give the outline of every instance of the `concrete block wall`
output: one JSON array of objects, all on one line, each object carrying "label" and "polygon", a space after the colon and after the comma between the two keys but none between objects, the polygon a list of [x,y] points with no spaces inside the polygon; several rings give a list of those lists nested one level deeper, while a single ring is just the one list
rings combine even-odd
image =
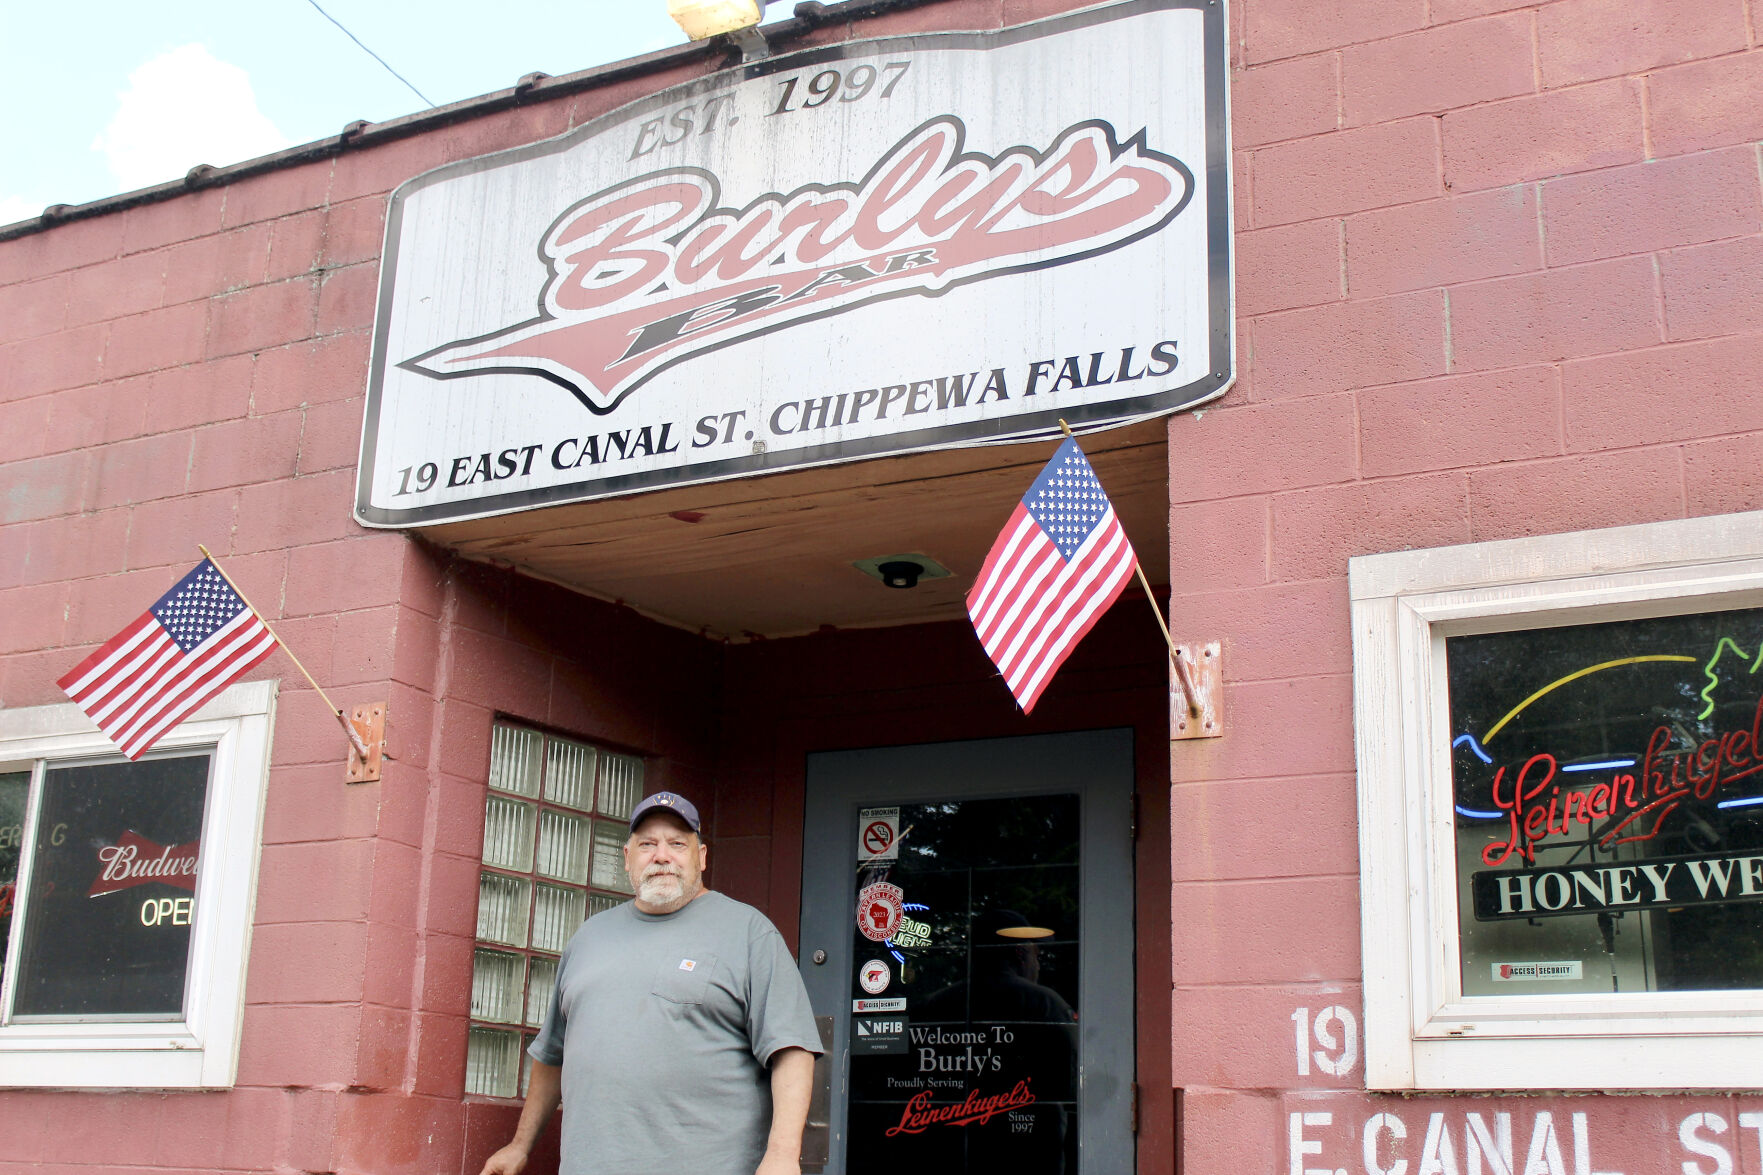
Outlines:
[{"label": "concrete block wall", "polygon": [[[441,164],[548,137],[717,64],[697,61],[204,190],[68,223],[0,243],[0,705],[61,704],[54,680],[170,586],[206,544],[339,704],[390,701],[389,760],[382,783],[349,788],[342,781],[342,732],[281,654],[252,674],[281,679],[237,1084],[225,1092],[4,1091],[0,1103],[9,1128],[0,1171],[470,1171],[513,1130],[514,1107],[461,1096],[489,722],[499,712],[653,754],[651,783],[701,795],[711,791],[721,648],[567,593],[446,558],[403,535],[362,530],[350,518],[387,195],[401,182]],[[856,25],[831,23],[810,40],[938,28],[991,27],[1041,14],[1021,0],[958,0]],[[771,843],[733,806],[724,873],[744,872]],[[792,902],[795,882],[774,870],[785,886],[748,896]]]},{"label": "concrete block wall", "polygon": [[[1293,1170],[1292,1119],[1324,1148],[1297,1163],[1361,1171],[1360,1126],[1379,1113],[1401,1122],[1411,1171],[1432,1118],[1486,1103],[1366,1098],[1360,1072],[1296,1075],[1292,1012],[1360,1005],[1347,557],[1370,552],[1763,507],[1763,402],[1754,375],[1763,346],[1762,54],[1756,0],[1235,0],[1231,5],[1240,382],[1222,401],[1170,423],[1172,616],[1177,638],[1225,640],[1228,736],[1177,747],[1170,795],[1172,1072],[1184,1173]],[[466,978],[488,717],[494,709],[663,753],[678,787],[699,787],[714,764],[700,732],[650,726],[637,654],[597,667],[568,632],[527,628],[545,590],[449,562],[405,538],[356,529],[348,515],[386,192],[428,167],[556,133],[687,74],[646,77],[0,243],[0,698],[8,707],[60,702],[52,681],[168,586],[204,539],[340,702],[390,699],[394,760],[382,785],[343,787],[336,727],[282,659],[260,670],[282,679],[262,871],[303,885],[262,888],[238,1089],[222,1094],[6,1093],[7,1169],[448,1170],[470,1165],[507,1132],[506,1108],[458,1102],[463,1030],[456,990]],[[1514,1111],[1522,1137],[1553,1113],[1573,1170],[1677,1170],[1676,1125],[1692,1112],[1735,1116],[1731,1098],[1529,1100]],[[1061,0],[957,0],[816,31],[810,42],[938,28],[998,27],[1073,6]],[[738,807],[761,767],[723,791],[734,855],[751,863],[776,850],[777,818]],[[811,741],[798,730],[752,735],[768,758]],[[703,665],[703,682],[769,675],[759,651],[736,672]],[[1571,1113],[1587,1113],[1596,1156],[1572,1151]],[[787,900],[787,871],[774,870],[762,900]],[[1739,1170],[1759,1175],[1763,1158],[1734,1144]]]},{"label": "concrete block wall", "polygon": [[397,183],[441,163],[558,133],[657,84],[648,78],[0,242],[0,703],[13,708],[66,702],[54,680],[151,603],[209,549],[338,703],[390,702],[389,761],[380,784],[346,785],[343,733],[283,653],[250,675],[280,679],[237,1084],[231,1091],[174,1093],[0,1092],[7,1135],[0,1171],[120,1171],[125,1165],[184,1171],[470,1171],[513,1130],[513,1108],[461,1098],[490,721],[498,712],[654,754],[653,783],[707,792],[713,740],[689,714],[715,711],[718,647],[615,608],[488,568],[460,564],[405,535],[362,530],[350,515],[386,196]]},{"label": "concrete block wall", "polygon": [[[420,775],[423,792],[406,791],[397,805],[382,798],[361,995],[361,1028],[353,1083],[338,1102],[334,1166],[337,1171],[477,1170],[483,1159],[511,1136],[519,1108],[511,1103],[464,1098],[463,1076],[491,723],[500,715],[647,755],[646,786],[708,797],[717,752],[716,725],[705,718],[719,710],[721,645],[641,618],[631,611],[413,544],[403,603],[410,639],[395,651],[392,713],[405,715],[411,731],[406,767]],[[543,1149],[530,1169],[554,1170],[554,1149]],[[337,839],[322,836],[316,851],[331,851]]]},{"label": "concrete block wall", "polygon": [[[1751,0],[1231,0],[1239,381],[1221,402],[1170,421],[1172,624],[1178,639],[1223,639],[1228,736],[1174,748],[1172,806],[1174,1084],[1183,1091],[1183,1173],[1368,1169],[1361,1128],[1378,1112],[1400,1118],[1406,1141],[1385,1133],[1379,1165],[1405,1158],[1414,1171],[1434,1112],[1464,1155],[1464,1110],[1513,1109],[1521,1154],[1536,1112],[1550,1112],[1571,1165],[1570,1113],[1586,1113],[1595,1169],[1636,1173],[1679,1169],[1678,1127],[1685,1115],[1710,1109],[1735,1129],[1737,1107],[1726,1097],[1482,1101],[1367,1098],[1362,1064],[1341,1075],[1298,1074],[1293,1014],[1338,1005],[1360,1013],[1359,921],[1347,558],[1360,554],[1763,508],[1763,185],[1763,49]],[[1740,1171],[1763,1170],[1755,1145],[1728,1137]]]}]

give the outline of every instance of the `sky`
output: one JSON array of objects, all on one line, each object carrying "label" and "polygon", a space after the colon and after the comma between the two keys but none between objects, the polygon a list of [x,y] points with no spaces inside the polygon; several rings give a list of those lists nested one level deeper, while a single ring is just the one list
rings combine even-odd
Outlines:
[{"label": "sky", "polygon": [[[531,71],[560,75],[685,42],[662,0],[317,0],[321,7],[427,98],[427,104],[306,0],[87,0],[67,8],[38,0],[0,0],[0,155],[0,225],[32,217],[53,203],[78,204],[178,178],[198,163],[222,166],[333,135],[358,118],[376,122],[506,88]],[[793,3],[773,2],[766,20],[788,19]]]}]

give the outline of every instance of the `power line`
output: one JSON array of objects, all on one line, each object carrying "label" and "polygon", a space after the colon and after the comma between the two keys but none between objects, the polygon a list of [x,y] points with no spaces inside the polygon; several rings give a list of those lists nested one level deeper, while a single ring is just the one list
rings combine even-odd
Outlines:
[{"label": "power line", "polygon": [[432,108],[437,105],[430,100],[407,79],[400,74],[388,63],[352,33],[349,29],[323,9],[315,0],[306,0],[311,6],[340,30],[359,47],[414,93],[427,105]]}]

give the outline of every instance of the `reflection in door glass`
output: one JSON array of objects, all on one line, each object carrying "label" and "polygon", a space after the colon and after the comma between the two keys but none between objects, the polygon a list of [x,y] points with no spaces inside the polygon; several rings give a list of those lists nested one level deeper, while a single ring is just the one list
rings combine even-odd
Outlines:
[{"label": "reflection in door glass", "polygon": [[1010,1172],[1016,1175],[1077,1171],[1077,1034],[1079,927],[1079,796],[1052,795],[862,809],[852,832],[860,844],[853,959],[848,1172]]}]

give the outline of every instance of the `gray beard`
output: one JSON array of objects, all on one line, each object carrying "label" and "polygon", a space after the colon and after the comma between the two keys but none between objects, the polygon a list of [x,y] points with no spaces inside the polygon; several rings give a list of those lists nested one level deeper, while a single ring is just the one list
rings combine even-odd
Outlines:
[{"label": "gray beard", "polygon": [[691,895],[686,895],[683,878],[675,874],[658,874],[645,877],[637,886],[637,897],[644,905],[665,913],[670,913],[682,907]]}]

